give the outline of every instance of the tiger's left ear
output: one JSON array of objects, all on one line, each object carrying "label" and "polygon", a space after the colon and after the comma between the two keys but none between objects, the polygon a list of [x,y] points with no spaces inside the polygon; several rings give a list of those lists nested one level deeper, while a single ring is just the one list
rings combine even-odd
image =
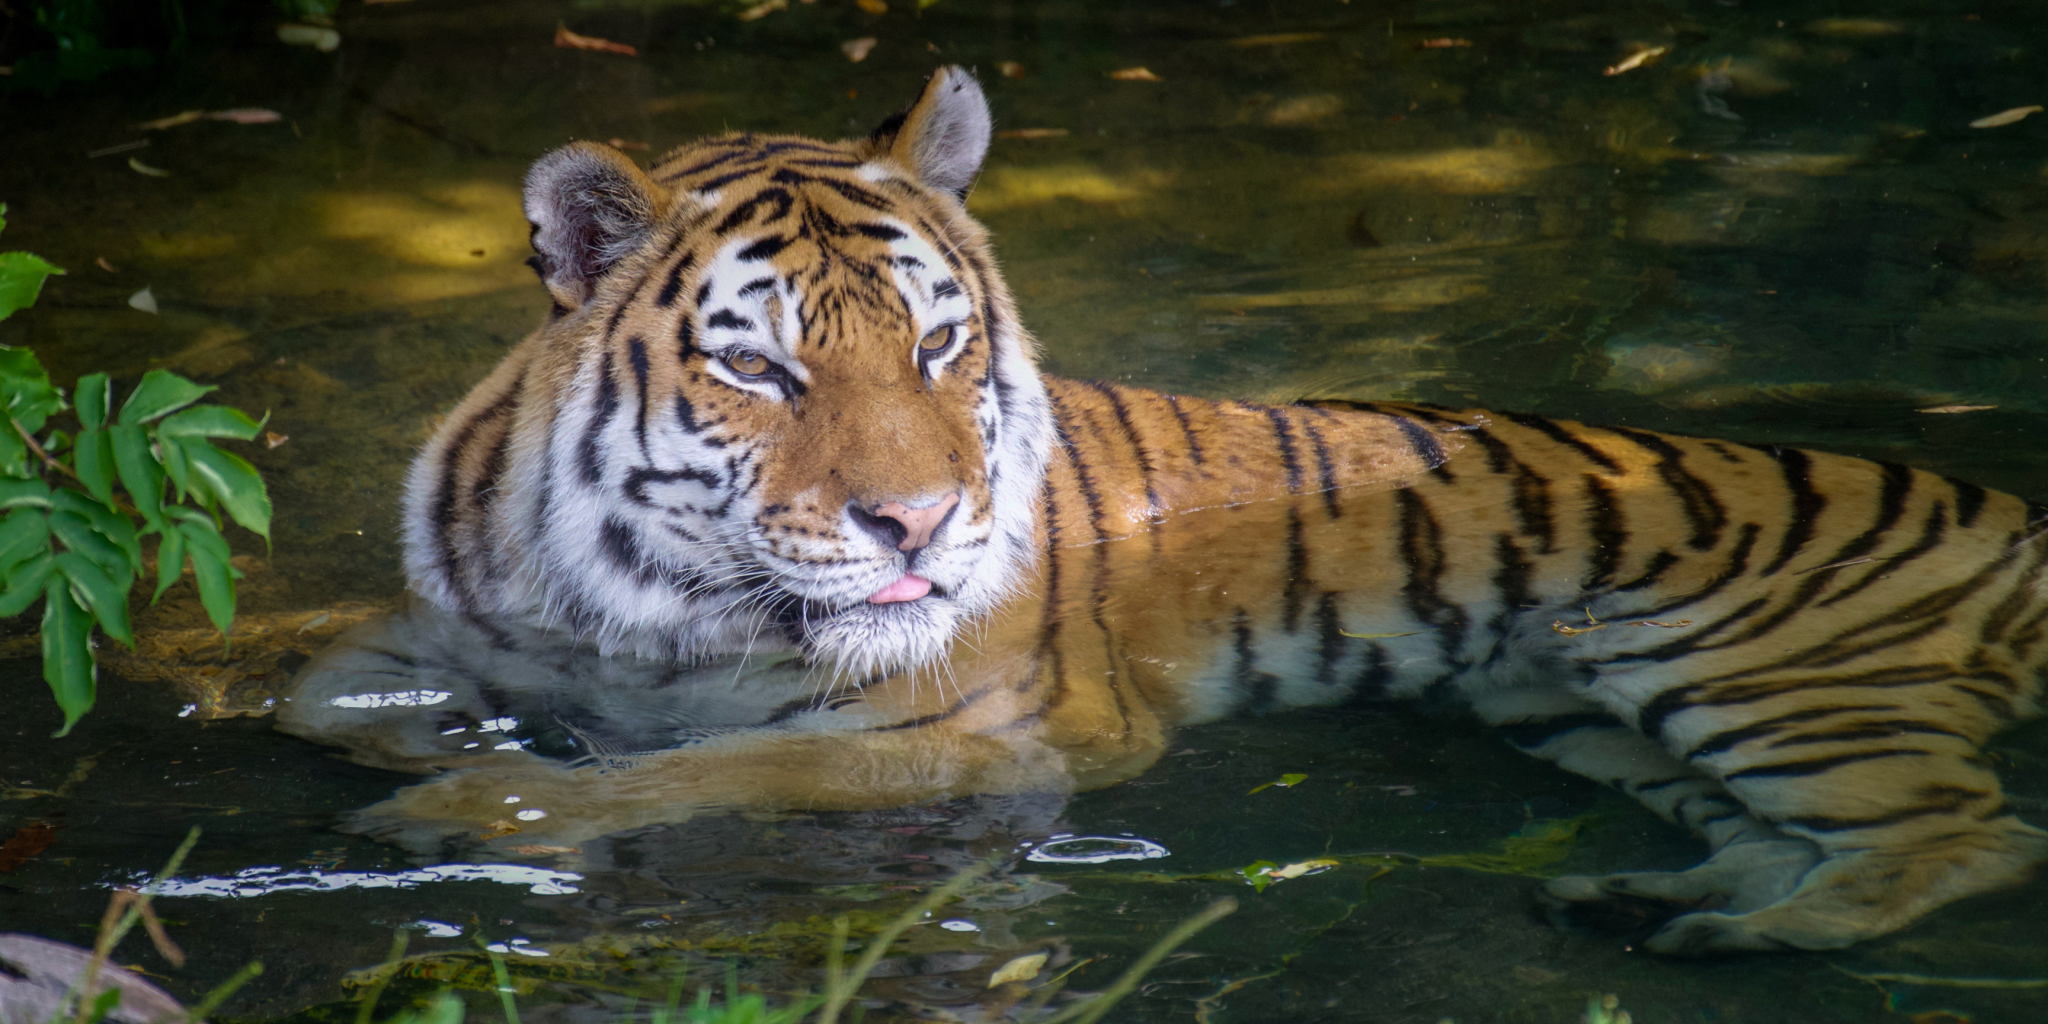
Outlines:
[{"label": "tiger's left ear", "polygon": [[527,174],[523,207],[532,226],[533,264],[558,305],[571,311],[580,307],[594,294],[599,279],[642,244],[659,214],[656,187],[632,161],[611,147],[580,141],[543,156]]},{"label": "tiger's left ear", "polygon": [[910,107],[884,121],[869,138],[878,155],[886,154],[917,176],[925,185],[948,192],[963,202],[981,167],[990,143],[992,122],[986,99],[974,76],[958,66],[950,65],[939,68],[928,80],[921,95]]}]

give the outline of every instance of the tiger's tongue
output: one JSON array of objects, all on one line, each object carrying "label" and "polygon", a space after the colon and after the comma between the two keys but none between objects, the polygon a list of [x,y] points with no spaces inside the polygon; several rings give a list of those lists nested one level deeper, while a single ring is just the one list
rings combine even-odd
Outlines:
[{"label": "tiger's tongue", "polygon": [[908,573],[869,596],[868,602],[877,604],[917,600],[927,595],[933,586],[930,581],[914,574]]}]

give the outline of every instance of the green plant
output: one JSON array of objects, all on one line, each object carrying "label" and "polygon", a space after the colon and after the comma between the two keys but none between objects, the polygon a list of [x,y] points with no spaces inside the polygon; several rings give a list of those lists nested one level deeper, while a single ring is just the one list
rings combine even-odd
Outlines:
[{"label": "green plant", "polygon": [[[145,565],[141,540],[156,536],[156,600],[191,565],[206,614],[225,637],[233,620],[237,577],[221,527],[221,513],[268,541],[272,506],[260,474],[245,460],[213,445],[213,438],[252,440],[264,423],[226,406],[194,404],[212,390],[163,369],[146,373],[116,411],[111,379],[102,372],[80,377],[70,403],[30,351],[0,345],[0,402],[7,420],[0,434],[0,618],[21,615],[41,600],[44,675],[64,716],[62,736],[94,705],[96,662],[90,635],[95,625],[125,646],[133,646],[128,596]],[[29,253],[0,253],[0,320],[33,303],[45,278],[63,271]],[[51,426],[51,418],[68,410],[75,412],[75,433]]]}]

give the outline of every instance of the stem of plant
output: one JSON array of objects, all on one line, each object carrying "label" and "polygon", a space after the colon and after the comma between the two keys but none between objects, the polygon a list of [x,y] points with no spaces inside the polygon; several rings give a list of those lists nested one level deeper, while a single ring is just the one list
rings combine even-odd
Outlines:
[{"label": "stem of plant", "polygon": [[820,1012],[817,1024],[835,1024],[839,1014],[896,938],[931,911],[989,872],[993,866],[993,862],[984,862],[962,871],[888,924],[864,946],[861,956],[841,984],[835,984]]},{"label": "stem of plant", "polygon": [[74,1013],[74,1024],[88,1024],[92,994],[99,976],[112,951],[127,933],[141,918],[153,897],[157,886],[174,875],[199,838],[201,830],[194,826],[163,868],[137,896],[117,924],[110,928],[103,925],[96,939],[92,958],[88,963],[77,988],[77,1001]]},{"label": "stem of plant", "polygon": [[506,1024],[520,1024],[514,997],[514,992],[503,956],[494,951],[487,950],[492,964],[497,991],[504,1012]]},{"label": "stem of plant", "polygon": [[370,1024],[373,1011],[383,991],[396,971],[398,962],[407,948],[409,937],[403,929],[395,931],[384,964],[392,969],[381,974],[365,994],[356,1017],[356,1024]]},{"label": "stem of plant", "polygon": [[1078,1024],[1094,1024],[1118,1002],[1136,988],[1140,980],[1169,953],[1195,934],[1239,908],[1236,899],[1227,897],[1211,904],[1208,908],[1184,921],[1130,966],[1109,989],[1097,996],[1045,1020],[1040,1024],[1061,1024],[1071,1019]]},{"label": "stem of plant", "polygon": [[[55,460],[18,422],[9,417],[9,424],[21,438],[33,454],[47,467],[63,474],[75,482],[84,483],[72,469]],[[132,517],[141,517],[141,512],[132,506],[116,499],[114,503],[119,511]]]}]

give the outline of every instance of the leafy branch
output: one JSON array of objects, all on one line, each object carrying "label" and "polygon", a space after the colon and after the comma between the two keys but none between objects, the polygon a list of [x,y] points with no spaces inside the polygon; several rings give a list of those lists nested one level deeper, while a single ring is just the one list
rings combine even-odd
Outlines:
[{"label": "leafy branch", "polygon": [[[104,372],[80,377],[69,402],[29,350],[0,346],[0,408],[8,419],[0,437],[0,618],[22,615],[41,600],[44,675],[66,720],[57,735],[64,736],[95,703],[96,663],[91,637],[94,626],[132,650],[134,643],[127,599],[145,567],[142,540],[155,536],[156,584],[151,604],[191,566],[203,607],[224,638],[233,624],[236,571],[222,530],[222,514],[268,541],[272,506],[260,474],[245,459],[216,447],[211,439],[253,440],[265,424],[234,408],[194,403],[213,390],[163,369],[148,371],[115,411],[112,381]],[[45,278],[63,271],[27,252],[0,253],[0,320],[34,302]],[[70,433],[51,425],[52,417],[72,411],[78,428]]]}]

